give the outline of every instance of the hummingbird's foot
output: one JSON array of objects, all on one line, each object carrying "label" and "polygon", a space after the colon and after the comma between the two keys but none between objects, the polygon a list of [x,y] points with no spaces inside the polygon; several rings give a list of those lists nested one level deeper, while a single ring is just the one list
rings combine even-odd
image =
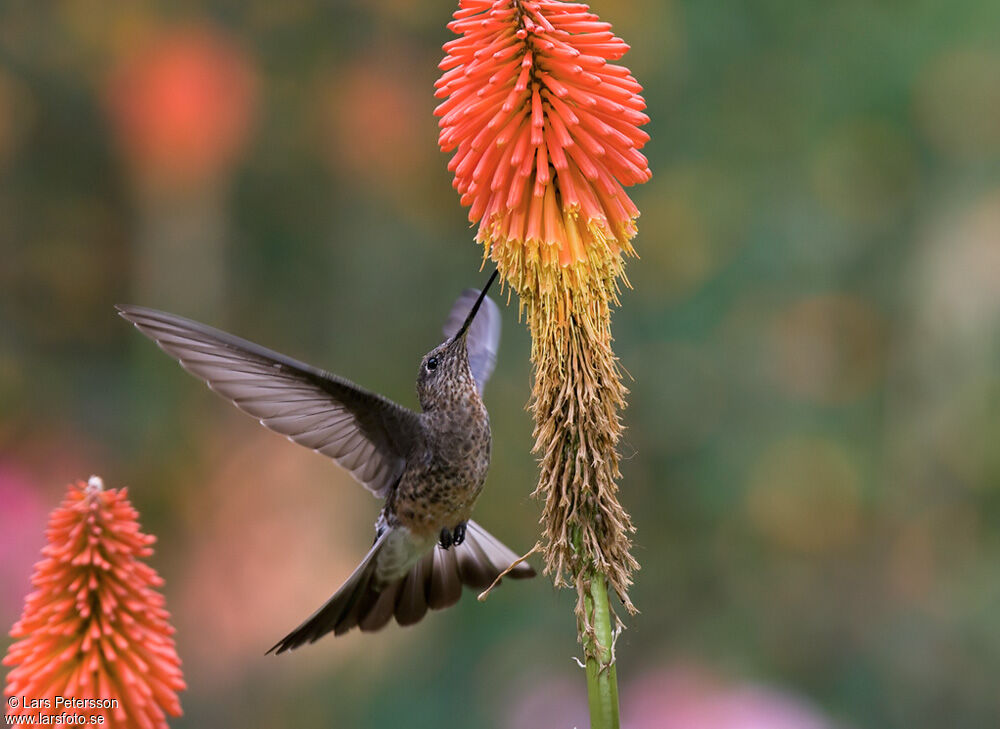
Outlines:
[{"label": "hummingbird's foot", "polygon": [[453,546],[457,547],[464,542],[466,534],[466,523],[463,522],[454,528],[450,530],[446,527],[441,530],[439,538],[439,544],[443,549],[447,549]]}]

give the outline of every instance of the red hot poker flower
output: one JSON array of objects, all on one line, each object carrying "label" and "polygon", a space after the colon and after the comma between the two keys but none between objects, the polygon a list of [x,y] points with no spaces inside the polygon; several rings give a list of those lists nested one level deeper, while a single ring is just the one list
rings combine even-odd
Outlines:
[{"label": "red hot poker flower", "polygon": [[449,28],[461,37],[445,44],[437,95],[446,99],[438,108],[441,150],[454,153],[448,165],[471,221],[479,224],[477,238],[507,284],[517,291],[532,337],[534,437],[541,468],[536,494],[545,499],[543,546],[547,570],[556,584],[576,586],[578,631],[585,651],[592,727],[618,726],[612,626],[606,586],[612,586],[629,612],[635,611],[627,592],[638,564],[631,553],[632,521],[618,499],[620,416],[626,392],[611,344],[611,307],[618,303],[618,285],[625,280],[623,256],[631,253],[638,211],[622,187],[649,180],[648,160],[639,152],[649,136],[638,128],[648,122],[639,84],[625,67],[613,64],[629,49],[585,4],[555,0],[461,0]]},{"label": "red hot poker flower", "polygon": [[[185,688],[163,596],[154,589],[164,583],[154,570],[139,559],[150,556],[155,537],[142,533],[125,489],[104,490],[101,478],[93,477],[88,481],[69,485],[65,499],[50,515],[46,546],[31,578],[35,590],[26,597],[23,615],[10,632],[15,640],[2,663],[13,668],[7,678],[5,694],[29,704],[7,709],[13,714],[34,714],[40,711],[56,715],[104,716],[104,727],[166,728],[166,714],[177,716],[182,712],[177,693]],[[56,695],[82,701],[77,707],[55,704]]]},{"label": "red hot poker flower", "polygon": [[[638,564],[631,553],[632,520],[618,500],[620,417],[627,393],[611,343],[611,307],[616,304],[639,213],[623,187],[647,181],[652,175],[640,150],[649,138],[639,127],[648,122],[640,86],[627,68],[614,64],[629,48],[586,4],[556,0],[461,0],[449,28],[460,37],[446,43],[437,90],[441,149],[454,153],[448,165],[471,221],[479,224],[477,238],[505,281],[516,291],[532,335],[534,448],[540,457],[540,477],[535,493],[545,499],[543,545],[547,570],[557,584],[577,587],[577,617],[590,677],[609,677],[611,661],[611,628],[605,584],[611,585],[629,612],[635,611],[627,592]],[[601,690],[591,696],[613,696],[617,690]]]},{"label": "red hot poker flower", "polygon": [[637,127],[648,122],[639,84],[626,68],[608,62],[621,58],[629,48],[586,5],[554,0],[462,0],[448,28],[462,37],[445,44],[444,73],[436,85],[436,96],[447,99],[434,112],[441,117],[439,143],[444,152],[456,151],[449,164],[462,204],[471,206],[469,220],[480,223],[478,239],[520,291],[524,270],[514,270],[512,258],[526,257],[564,265],[588,262],[593,254],[630,252],[638,211],[621,186],[645,182],[651,175],[646,158],[638,151],[650,137]]}]

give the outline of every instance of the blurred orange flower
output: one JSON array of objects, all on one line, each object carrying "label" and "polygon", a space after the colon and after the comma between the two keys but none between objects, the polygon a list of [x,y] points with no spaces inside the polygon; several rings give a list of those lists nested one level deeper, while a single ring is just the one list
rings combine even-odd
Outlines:
[{"label": "blurred orange flower", "polygon": [[179,184],[205,181],[226,170],[236,158],[247,137],[257,84],[251,63],[244,51],[217,32],[204,27],[189,27],[164,33],[137,53],[126,58],[111,75],[107,99],[110,116],[126,154],[139,173],[156,180]]},{"label": "blurred orange flower", "polygon": [[[154,537],[142,533],[125,489],[104,490],[102,480],[94,476],[88,481],[69,485],[65,501],[51,513],[43,559],[36,564],[32,582],[36,590],[26,597],[23,615],[10,632],[15,640],[2,663],[13,667],[6,680],[5,695],[24,699],[9,713],[84,716],[103,715],[105,727],[167,727],[165,713],[176,717],[182,713],[177,693],[185,688],[162,595],[154,590],[163,580],[139,558],[151,556]],[[86,702],[81,706],[56,705],[56,695]]]},{"label": "blurred orange flower", "polygon": [[527,258],[565,265],[590,261],[592,246],[611,253],[630,252],[638,210],[621,187],[646,181],[651,175],[646,158],[638,151],[650,137],[637,127],[648,122],[639,84],[626,68],[607,62],[621,58],[629,47],[584,5],[550,0],[463,0],[448,27],[461,37],[444,45],[443,75],[436,84],[438,97],[447,98],[434,112],[441,117],[439,143],[443,151],[457,150],[449,163],[463,205],[471,206],[469,221],[480,223],[478,239],[496,259],[507,257],[501,249],[507,242],[525,245]]}]

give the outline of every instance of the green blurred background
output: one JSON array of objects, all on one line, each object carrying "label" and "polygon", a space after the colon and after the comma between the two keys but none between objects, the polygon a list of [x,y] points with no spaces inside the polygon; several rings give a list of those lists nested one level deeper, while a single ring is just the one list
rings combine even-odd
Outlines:
[{"label": "green blurred background", "polygon": [[[995,0],[788,1],[603,0],[593,6],[633,48],[624,61],[646,88],[653,180],[632,193],[642,213],[628,290],[614,321],[617,351],[632,377],[621,497],[637,524],[636,616],[618,642],[624,725],[630,729],[804,729],[816,727],[996,727],[1000,713],[1000,8]],[[176,727],[472,727],[523,729],[587,725],[569,592],[555,592],[545,580],[507,584],[482,605],[471,597],[413,628],[329,640],[277,659],[262,652],[340,585],[368,546],[377,504],[330,463],[267,432],[208,392],[113,314],[112,303],[131,301],[192,316],[344,375],[412,407],[418,358],[439,340],[440,325],[457,291],[481,283],[480,256],[437,147],[432,89],[453,3],[436,0],[133,2],[4,0],[0,13],[0,626],[17,619],[50,510],[69,481],[99,473],[110,486],[128,485],[146,529],[159,537],[156,554],[189,686]],[[486,395],[495,428],[495,461],[476,518],[519,551],[536,540],[535,463],[530,451],[528,335],[509,306],[498,368]]]}]

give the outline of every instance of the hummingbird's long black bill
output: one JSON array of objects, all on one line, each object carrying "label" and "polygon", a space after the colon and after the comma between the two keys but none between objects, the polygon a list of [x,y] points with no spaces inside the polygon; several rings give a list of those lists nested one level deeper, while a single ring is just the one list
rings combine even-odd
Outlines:
[{"label": "hummingbird's long black bill", "polygon": [[453,337],[452,341],[456,341],[461,338],[467,333],[468,329],[475,317],[489,289],[498,275],[498,269],[495,269],[490,278],[480,293],[463,324]]}]

